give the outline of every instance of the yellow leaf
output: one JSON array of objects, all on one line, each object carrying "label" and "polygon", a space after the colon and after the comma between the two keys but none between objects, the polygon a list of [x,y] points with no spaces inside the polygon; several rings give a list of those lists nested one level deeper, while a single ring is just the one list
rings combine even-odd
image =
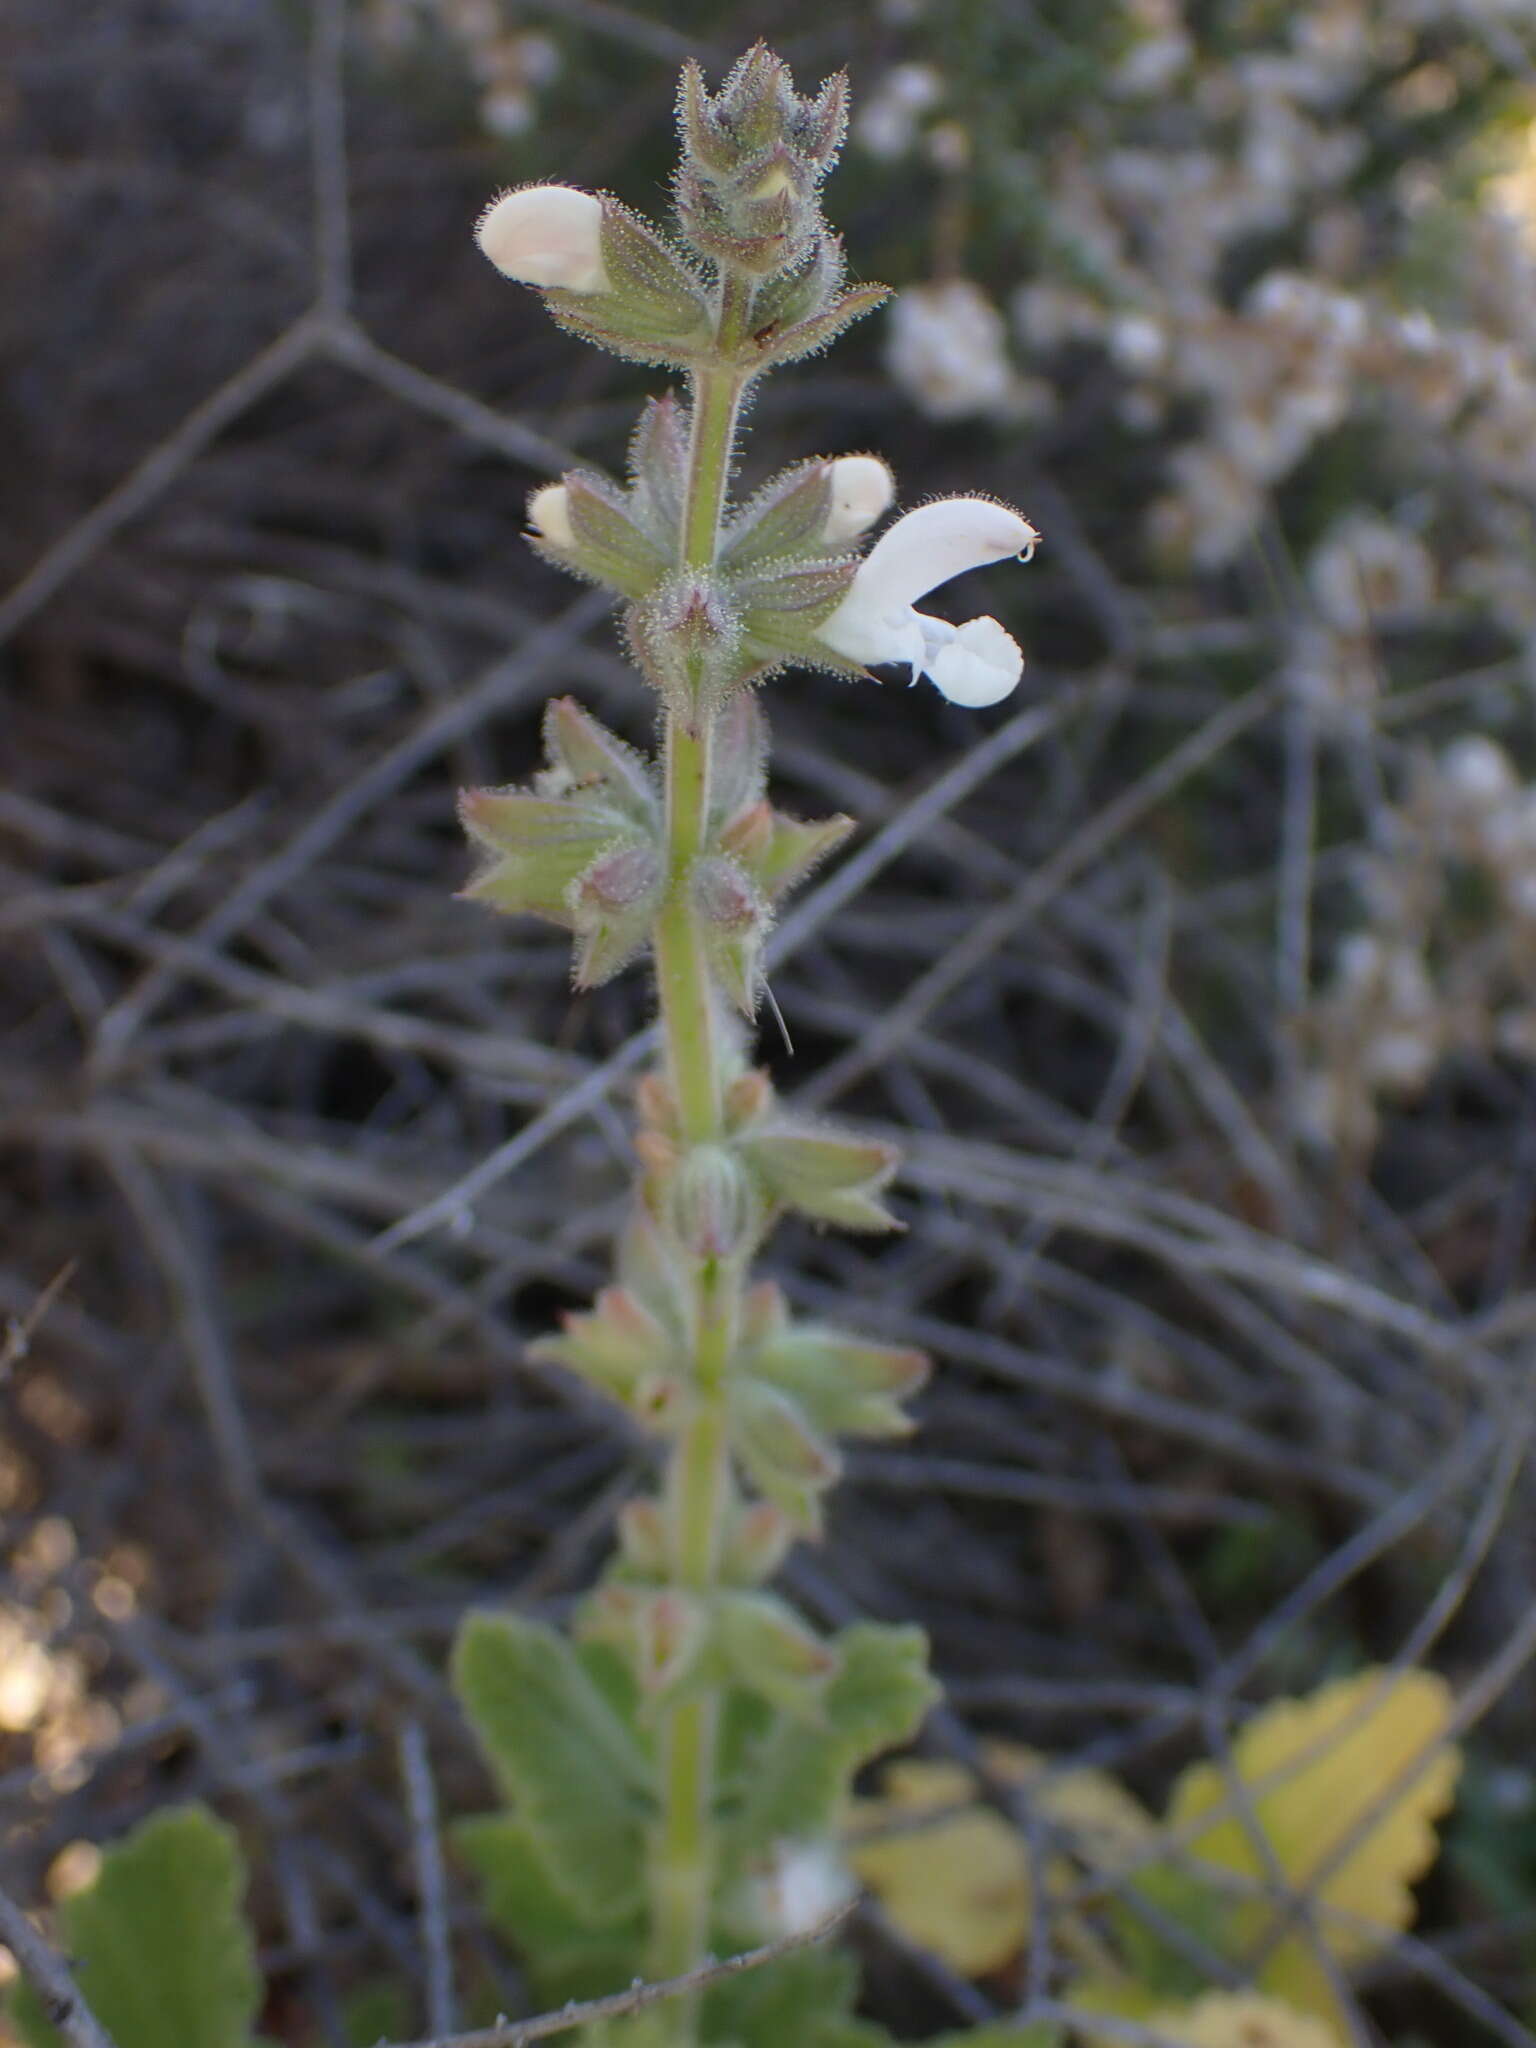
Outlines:
[{"label": "yellow leaf", "polygon": [[1034,1804],[1045,1820],[1062,1834],[1075,1857],[1095,1871],[1112,1871],[1136,1859],[1137,1852],[1155,1836],[1156,1824],[1146,1809],[1117,1779],[1102,1771],[1082,1766],[1049,1773],[1049,1759],[1023,1746],[991,1741],[982,1746],[988,1766],[1002,1781],[1030,1788]]},{"label": "yellow leaf", "polygon": [[966,1976],[981,1976],[1007,1963],[1022,1947],[1029,1924],[1028,1852],[1020,1835],[1000,1814],[975,1803],[976,1782],[968,1771],[956,1764],[915,1760],[893,1765],[885,1772],[881,1797],[855,1802],[848,1860],[856,1875],[872,1890],[901,1932]]},{"label": "yellow leaf", "polygon": [[[1233,1745],[1233,1765],[1250,1790],[1252,1813],[1287,1884],[1317,1907],[1314,1935],[1261,1898],[1234,1902],[1232,1934],[1241,1956],[1258,1957],[1257,1979],[1263,1989],[1344,2031],[1348,2026],[1316,1945],[1319,1940],[1342,1967],[1358,1965],[1412,1923],[1414,1904],[1410,1887],[1435,1858],[1435,1823],[1452,1801],[1461,1753],[1443,1739],[1454,1704],[1448,1687],[1435,1673],[1373,1669],[1325,1686],[1305,1699],[1279,1702],[1255,1717]],[[1271,1880],[1264,1855],[1241,1817],[1229,1811],[1205,1828],[1191,1825],[1230,1806],[1225,1780],[1215,1765],[1201,1764],[1186,1772],[1175,1787],[1167,1819],[1190,1857],[1267,1887]],[[1355,1839],[1363,1824],[1385,1798],[1388,1807]]]},{"label": "yellow leaf", "polygon": [[1339,2038],[1328,2026],[1275,1999],[1259,1995],[1212,1993],[1179,2010],[1160,2009],[1152,2015],[1148,2025],[1182,2048],[1340,2048]]},{"label": "yellow leaf", "polygon": [[[1414,1908],[1410,1887],[1433,1860],[1438,1846],[1434,1824],[1452,1802],[1461,1754],[1451,1743],[1437,1749],[1454,1704],[1446,1683],[1432,1672],[1372,1670],[1327,1685],[1305,1699],[1279,1702],[1254,1717],[1233,1744],[1233,1766],[1250,1790],[1252,1812],[1287,1883],[1319,1906],[1318,1932],[1341,1963],[1358,1963],[1411,1924]],[[1230,1806],[1224,1775],[1211,1763],[1187,1769],[1174,1789],[1167,1819],[1191,1857],[1268,1885],[1271,1876],[1243,1818],[1230,1811],[1203,1829],[1191,1825]],[[1246,1938],[1258,1945],[1280,1924],[1274,1909],[1257,1900],[1240,1914]],[[1357,1842],[1356,1830],[1410,1770],[1399,1793]]]},{"label": "yellow leaf", "polygon": [[[1019,1953],[1027,1939],[1031,1910],[1030,1856],[1025,1839],[1007,1818],[979,1802],[977,1781],[963,1765],[911,1759],[888,1768],[880,1797],[855,1803],[848,1861],[904,1934],[969,1977],[1000,1969]],[[1025,1748],[995,1742],[984,1748],[987,1765],[1001,1780],[1027,1787],[1044,1821],[1063,1832],[1077,1858],[1093,1869],[1114,1868],[1154,1834],[1154,1822],[1132,1795],[1106,1774],[1084,1768],[1049,1774],[1048,1760]],[[1065,1856],[1051,1860],[1051,1889],[1065,1889],[1074,1875]]]}]

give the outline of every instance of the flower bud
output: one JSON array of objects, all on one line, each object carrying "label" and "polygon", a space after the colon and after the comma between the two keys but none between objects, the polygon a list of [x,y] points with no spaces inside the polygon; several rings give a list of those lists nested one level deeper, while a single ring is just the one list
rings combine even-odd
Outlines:
[{"label": "flower bud", "polygon": [[483,212],[474,231],[482,252],[506,276],[542,289],[557,288],[586,295],[611,289],[602,254],[603,208],[594,195],[561,185],[537,185],[506,193]]},{"label": "flower bud", "polygon": [[721,1145],[701,1145],[685,1153],[670,1187],[671,1223],[679,1241],[697,1258],[725,1258],[742,1248],[754,1230],[756,1205],[749,1177],[732,1151]]},{"label": "flower bud", "polygon": [[721,1596],[716,1604],[715,1635],[722,1661],[736,1682],[773,1702],[794,1718],[814,1718],[819,1710],[823,1690],[838,1668],[838,1651],[815,1635],[783,1601],[762,1592],[733,1592]]},{"label": "flower bud", "polygon": [[564,484],[549,484],[532,493],[528,499],[527,512],[529,524],[545,541],[558,548],[571,549],[575,538],[571,523],[568,492]]},{"label": "flower bud", "polygon": [[772,920],[769,908],[743,867],[726,855],[714,855],[696,862],[692,875],[692,894],[702,925],[705,947],[714,976],[738,1010],[750,1018],[755,1012],[762,979],[760,961],[762,944]]},{"label": "flower bud", "polygon": [[680,1130],[680,1108],[676,1090],[666,1077],[656,1072],[642,1077],[634,1089],[637,1114],[642,1125],[670,1139],[676,1139]]},{"label": "flower bud", "polygon": [[585,1603],[578,1619],[578,1632],[589,1640],[608,1642],[624,1653],[645,1692],[654,1698],[674,1691],[694,1673],[709,1637],[709,1613],[700,1602],[674,1589],[657,1590],[611,1581],[599,1587]]},{"label": "flower bud", "polygon": [[648,1496],[631,1500],[620,1510],[617,1521],[619,1540],[624,1557],[629,1564],[649,1577],[659,1577],[668,1569],[669,1549],[666,1519],[658,1501]]},{"label": "flower bud", "polygon": [[683,573],[630,612],[628,623],[633,650],[646,677],[667,699],[677,714],[692,726],[703,712],[721,707],[742,679],[739,620],[717,581],[692,571]]},{"label": "flower bud", "polygon": [[759,1585],[775,1575],[795,1539],[796,1529],[790,1518],[769,1501],[760,1500],[738,1511],[727,1533],[721,1568],[725,1583],[739,1585]]},{"label": "flower bud", "polygon": [[578,987],[595,988],[619,972],[640,950],[648,936],[663,889],[664,877],[661,856],[649,841],[616,843],[597,856],[572,885],[567,895],[578,942],[574,976]]},{"label": "flower bud", "polygon": [[859,454],[838,457],[831,465],[830,504],[823,532],[823,541],[832,546],[864,533],[887,511],[895,498],[895,482],[891,471],[879,457]]},{"label": "flower bud", "polygon": [[728,1127],[734,1132],[756,1122],[767,1113],[775,1098],[770,1076],[763,1069],[751,1069],[735,1078],[725,1090],[724,1111]]},{"label": "flower bud", "polygon": [[733,1388],[731,1435],[733,1448],[752,1485],[787,1516],[797,1531],[814,1536],[820,1529],[819,1497],[838,1478],[842,1464],[834,1445],[814,1427],[800,1404],[781,1390],[756,1379],[745,1379]]}]

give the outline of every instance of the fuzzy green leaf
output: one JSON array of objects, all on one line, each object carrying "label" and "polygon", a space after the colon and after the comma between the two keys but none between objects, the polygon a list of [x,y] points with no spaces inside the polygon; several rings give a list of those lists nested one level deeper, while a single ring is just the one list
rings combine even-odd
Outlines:
[{"label": "fuzzy green leaf", "polygon": [[486,1916],[519,1952],[540,2002],[549,2005],[600,1996],[630,1982],[642,1965],[645,1935],[642,1919],[594,1928],[573,1910],[550,1874],[526,1825],[514,1818],[490,1815],[463,1820],[454,1829],[454,1843],[483,1881]]},{"label": "fuzzy green leaf", "polygon": [[[59,1908],[60,1931],[82,1994],[118,2048],[247,2048],[262,1994],[253,1945],[241,1908],[247,1875],[235,1832],[199,1806],[161,1810],[105,1853],[98,1879]],[[56,2048],[60,2039],[29,1990],[14,1998],[14,2014],[32,2048]]]},{"label": "fuzzy green leaf", "polygon": [[572,1912],[594,1927],[621,1922],[638,1910],[643,1892],[643,1831],[649,1800],[649,1771],[637,1737],[566,1639],[548,1627],[516,1616],[473,1614],[460,1631],[453,1658],[453,1681],[485,1750],[545,1866]]},{"label": "fuzzy green leaf", "polygon": [[740,1803],[726,1823],[732,1857],[744,1867],[780,1841],[828,1832],[855,1772],[878,1754],[910,1739],[938,1692],[927,1670],[927,1641],[921,1629],[860,1622],[832,1639],[841,1666],[825,1690],[821,1723],[811,1726],[777,1717],[746,1750],[738,1777]]},{"label": "fuzzy green leaf", "polygon": [[999,2020],[973,2029],[948,2033],[930,2039],[925,2048],[1060,2048],[1066,2037],[1062,2028],[1046,2021],[1024,2026]]},{"label": "fuzzy green leaf", "polygon": [[706,2040],[735,2042],[742,2048],[822,2048],[827,2031],[848,2023],[857,1989],[857,1968],[851,1955],[834,1947],[814,1947],[796,1952],[713,1986],[704,1999],[704,2030]]}]

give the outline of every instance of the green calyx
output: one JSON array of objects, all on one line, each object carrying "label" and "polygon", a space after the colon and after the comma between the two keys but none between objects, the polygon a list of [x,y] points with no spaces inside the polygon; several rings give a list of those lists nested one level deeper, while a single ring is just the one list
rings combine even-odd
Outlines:
[{"label": "green calyx", "polygon": [[602,195],[599,243],[608,289],[590,293],[550,287],[543,295],[551,315],[562,328],[620,357],[646,364],[687,369],[709,355],[714,333],[710,292],[693,265],[647,222],[609,195]]},{"label": "green calyx", "polygon": [[486,859],[461,895],[510,914],[531,914],[563,926],[576,934],[575,981],[581,987],[597,986],[624,967],[647,943],[661,899],[665,876],[659,794],[650,773],[638,755],[570,699],[552,701],[545,716],[545,740],[549,765],[529,789],[479,789],[462,792],[459,816]]}]

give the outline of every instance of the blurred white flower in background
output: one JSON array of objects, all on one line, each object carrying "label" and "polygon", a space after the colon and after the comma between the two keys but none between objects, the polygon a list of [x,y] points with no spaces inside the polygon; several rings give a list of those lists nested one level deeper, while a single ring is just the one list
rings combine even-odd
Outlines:
[{"label": "blurred white flower in background", "polygon": [[1433,602],[1436,581],[1433,560],[1424,545],[1403,527],[1366,512],[1353,512],[1338,522],[1311,555],[1307,568],[1307,582],[1319,612],[1327,624],[1343,632],[1364,633],[1380,618],[1423,612]]},{"label": "blurred white flower in background", "polygon": [[560,74],[562,59],[558,44],[547,34],[521,28],[512,20],[502,0],[365,0],[361,20],[378,47],[396,60],[405,56],[426,33],[445,37],[464,65],[477,91],[479,120],[487,132],[508,140],[525,134],[537,124],[539,111],[537,94]]},{"label": "blurred white flower in background", "polygon": [[1006,325],[998,308],[980,287],[962,278],[911,287],[900,293],[891,308],[886,329],[886,364],[893,381],[933,419],[954,420],[970,416],[1007,414],[1021,397],[1020,384],[1009,358]]},{"label": "blurred white flower in background", "polygon": [[893,161],[909,153],[917,140],[922,117],[933,109],[943,97],[943,80],[932,66],[919,62],[900,63],[885,72],[857,104],[850,130],[853,140],[878,159]]}]

